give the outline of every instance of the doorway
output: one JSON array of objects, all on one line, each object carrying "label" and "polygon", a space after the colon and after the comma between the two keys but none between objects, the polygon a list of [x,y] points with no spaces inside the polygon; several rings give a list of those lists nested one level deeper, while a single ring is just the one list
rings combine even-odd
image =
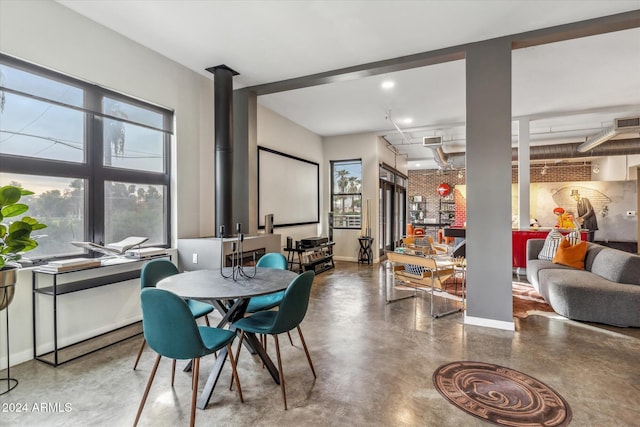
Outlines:
[{"label": "doorway", "polygon": [[379,241],[378,245],[379,249],[379,255],[382,256],[387,251],[393,251],[397,247],[401,245],[403,233],[406,226],[406,193],[407,177],[390,167],[381,165],[379,175]]}]

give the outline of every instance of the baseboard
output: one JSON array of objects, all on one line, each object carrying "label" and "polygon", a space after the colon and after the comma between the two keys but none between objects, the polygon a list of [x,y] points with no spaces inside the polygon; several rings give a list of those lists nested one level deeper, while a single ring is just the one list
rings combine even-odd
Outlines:
[{"label": "baseboard", "polygon": [[464,320],[464,324],[472,325],[477,326],[488,327],[505,330],[515,331],[515,322],[502,321],[490,319],[468,316],[465,312]]},{"label": "baseboard", "polygon": [[334,255],[333,257],[335,261],[340,261],[353,262],[357,262],[357,258],[353,257],[337,256]]},{"label": "baseboard", "polygon": [[[335,261],[341,261],[352,262],[357,263],[359,258],[353,257],[335,256],[334,254],[334,257],[333,257]],[[372,260],[372,264],[376,264],[379,263],[380,259],[378,258],[376,258]]]},{"label": "baseboard", "polygon": [[[20,352],[15,353],[11,353],[10,357],[11,367],[13,367],[22,363],[29,361],[33,359],[33,349],[28,349]],[[0,371],[6,370],[7,364],[7,358],[5,354],[0,360]],[[4,345],[4,343],[0,344],[0,345]]]},{"label": "baseboard", "polygon": [[[89,331],[83,331],[74,335],[58,338],[58,348],[62,348],[87,340],[95,338],[118,329],[132,324],[142,320],[142,315],[137,315],[126,319],[123,319],[117,322],[99,327]],[[53,350],[53,338],[48,339],[50,340],[38,342],[38,354],[46,353]],[[33,359],[33,352],[31,355],[31,359]],[[13,362],[13,353],[12,355],[12,364]]]}]

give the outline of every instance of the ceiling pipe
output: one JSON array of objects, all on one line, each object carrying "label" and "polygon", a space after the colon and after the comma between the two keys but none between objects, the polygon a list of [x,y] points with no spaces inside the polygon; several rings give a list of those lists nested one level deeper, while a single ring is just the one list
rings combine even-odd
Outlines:
[{"label": "ceiling pipe", "polygon": [[[586,156],[577,150],[581,143],[566,144],[530,146],[530,160],[554,160],[584,158]],[[599,146],[591,150],[588,156],[601,157],[611,156],[634,155],[640,154],[640,138],[612,140],[608,144]],[[465,153],[445,153],[443,158],[436,154],[434,149],[434,159],[438,166],[441,166],[440,162],[455,169],[460,169],[465,167]],[[512,161],[517,161],[518,157],[518,150],[515,146],[512,150]]]},{"label": "ceiling pipe", "polygon": [[613,127],[609,127],[604,129],[596,135],[586,137],[585,143],[580,144],[577,148],[577,152],[583,153],[593,149],[603,143],[615,137],[618,133]]},{"label": "ceiling pipe", "polygon": [[437,146],[439,147],[430,147],[432,151],[434,154],[434,159],[436,163],[439,167],[440,169],[444,169],[449,166],[448,157],[448,155],[443,151],[442,146]]}]

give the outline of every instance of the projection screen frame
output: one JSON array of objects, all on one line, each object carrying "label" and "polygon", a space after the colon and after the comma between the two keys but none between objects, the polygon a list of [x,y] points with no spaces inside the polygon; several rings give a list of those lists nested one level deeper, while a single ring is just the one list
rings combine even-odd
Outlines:
[{"label": "projection screen frame", "polygon": [[[258,146],[258,157],[257,161],[258,167],[257,175],[258,181],[258,205],[257,209],[258,217],[258,229],[265,229],[264,220],[264,215],[269,214],[274,214],[274,227],[284,227],[314,224],[318,224],[320,221],[320,164],[315,162],[269,148],[261,146]],[[264,195],[260,192],[261,170],[261,151],[265,152],[288,159],[297,161],[309,165],[315,166],[315,181],[316,186],[315,199],[316,207],[315,218],[305,221],[278,223],[278,212],[269,212],[261,213],[261,207],[263,204],[261,199]]]}]

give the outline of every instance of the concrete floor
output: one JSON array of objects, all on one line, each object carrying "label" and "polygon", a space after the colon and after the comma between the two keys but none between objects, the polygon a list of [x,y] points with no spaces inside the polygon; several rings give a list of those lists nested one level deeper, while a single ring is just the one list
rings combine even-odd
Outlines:
[{"label": "concrete floor", "polygon": [[[284,411],[279,388],[256,360],[243,350],[238,369],[246,403],[240,403],[236,394],[224,387],[230,379],[230,369],[227,363],[208,408],[197,411],[196,425],[245,426],[478,426],[487,424],[450,405],[434,388],[431,375],[438,366],[456,360],[473,360],[496,363],[527,373],[548,384],[565,397],[573,409],[573,426],[639,426],[640,415],[640,330],[606,327],[535,315],[516,322],[516,332],[463,325],[461,313],[434,320],[429,315],[429,295],[386,304],[383,291],[385,270],[379,267],[338,262],[335,269],[316,276],[308,314],[302,326],[318,376],[314,381],[296,333],[292,333],[296,346],[292,348],[285,336],[281,342],[289,409]],[[148,348],[137,370],[131,370],[141,338],[135,338],[55,368],[33,360],[15,367],[10,371],[20,382],[16,389],[0,397],[0,426],[131,426],[155,356]],[[164,360],[160,366],[140,423],[147,426],[187,425],[189,419],[191,375],[178,371],[174,389],[170,385],[170,361]],[[213,357],[202,360],[201,371],[205,377],[213,364]],[[206,379],[201,377],[200,390]]]}]

